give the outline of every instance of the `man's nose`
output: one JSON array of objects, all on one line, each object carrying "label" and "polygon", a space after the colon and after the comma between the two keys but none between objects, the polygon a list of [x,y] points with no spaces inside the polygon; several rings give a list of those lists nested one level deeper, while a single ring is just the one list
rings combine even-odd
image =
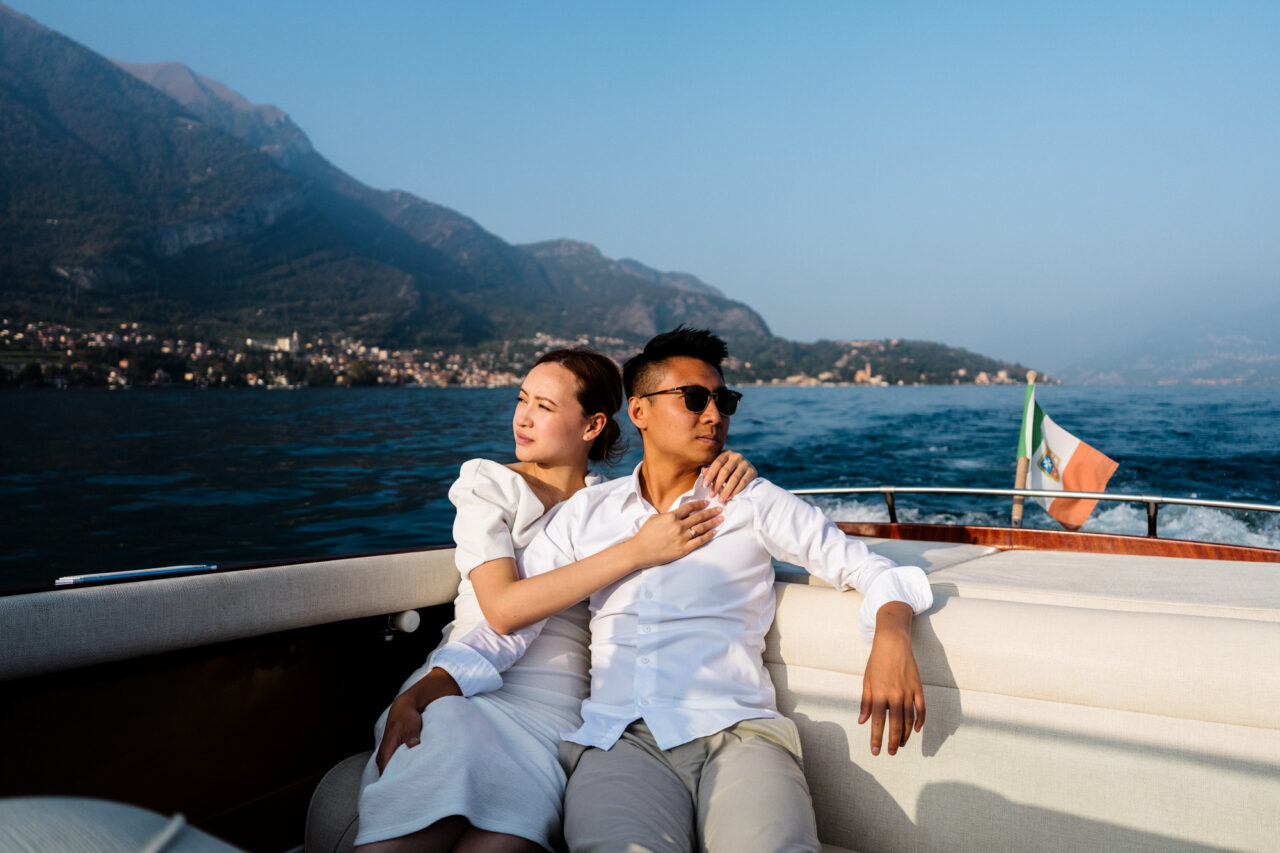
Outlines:
[{"label": "man's nose", "polygon": [[708,399],[708,403],[701,414],[699,419],[705,423],[717,424],[723,419],[714,398]]}]

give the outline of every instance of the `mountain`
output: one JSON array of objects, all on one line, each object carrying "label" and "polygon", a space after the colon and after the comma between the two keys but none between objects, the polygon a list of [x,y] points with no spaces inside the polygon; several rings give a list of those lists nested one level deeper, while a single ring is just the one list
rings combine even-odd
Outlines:
[{"label": "mountain", "polygon": [[163,94],[122,71],[98,55],[0,5],[0,283],[0,309],[9,315],[75,319],[119,317],[165,324],[192,323],[215,329],[335,328],[356,335],[403,335],[405,320],[432,310],[443,328],[460,337],[469,332],[467,307],[430,299],[406,271],[368,254],[308,201],[299,181],[261,152],[203,121]]},{"label": "mountain", "polygon": [[[330,164],[279,108],[254,105],[224,85],[174,63],[144,66],[115,64],[0,4],[0,312],[76,322],[115,317],[226,334],[347,334],[385,343],[471,345],[538,332],[570,336],[588,332],[632,339],[646,329],[686,320],[740,329],[753,335],[769,335],[759,315],[694,280],[624,261],[599,275],[564,275],[558,264],[547,270],[535,253],[506,243],[463,215],[406,193],[371,189]],[[624,284],[630,300],[625,322],[615,322],[604,306]]]},{"label": "mountain", "polygon": [[593,246],[568,239],[512,246],[462,214],[399,190],[372,189],[327,161],[282,109],[252,103],[228,87],[174,62],[148,65],[112,62],[0,4],[0,317],[91,327],[128,319],[191,339],[348,336],[379,345],[466,348],[531,338],[537,333],[573,339],[585,334],[616,339],[623,350],[679,323],[715,329],[729,340],[744,379],[826,375],[825,381],[853,381],[872,358],[876,374],[898,382],[943,381],[998,369],[1019,375],[1025,368],[923,342],[797,343],[775,337],[757,312],[690,274],[658,271],[634,259],[609,259]]},{"label": "mountain", "polygon": [[768,326],[755,312],[691,275],[656,271],[634,260],[611,261],[589,245],[567,241],[523,247],[509,245],[463,215],[399,190],[373,190],[332,165],[312,147],[304,132],[276,107],[252,104],[226,86],[174,62],[144,65],[116,61],[118,66],[162,91],[203,120],[256,147],[299,180],[306,198],[369,252],[428,281],[455,282],[449,295],[488,317],[505,337],[545,332],[573,336],[589,330],[598,335],[640,340],[674,324],[717,318],[713,325],[729,336],[769,336]]}]

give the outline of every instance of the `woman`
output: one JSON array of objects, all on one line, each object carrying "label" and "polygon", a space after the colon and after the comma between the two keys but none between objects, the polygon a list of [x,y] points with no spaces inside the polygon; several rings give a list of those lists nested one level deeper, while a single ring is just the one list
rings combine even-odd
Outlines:
[{"label": "woman", "polygon": [[[599,479],[588,473],[588,463],[613,459],[621,432],[614,416],[622,404],[621,374],[611,360],[590,350],[554,350],[538,360],[521,387],[513,420],[517,462],[509,466],[478,458],[465,463],[449,494],[457,509],[454,531],[457,565],[462,575],[454,622],[444,637],[463,635],[486,620],[495,631],[508,632],[547,618],[547,625],[519,662],[502,675],[502,688],[463,700],[437,652],[410,678],[375,730],[380,745],[362,780],[358,843],[364,851],[419,850],[534,851],[551,847],[559,837],[565,777],[556,758],[560,734],[578,727],[580,705],[588,690],[588,620],[584,598],[632,572],[675,560],[709,541],[720,522],[720,509],[700,500],[651,517],[632,539],[545,575],[520,580],[517,569],[518,556],[566,498]],[[707,469],[705,480],[728,499],[754,477],[754,469],[737,453],[724,453]]]}]

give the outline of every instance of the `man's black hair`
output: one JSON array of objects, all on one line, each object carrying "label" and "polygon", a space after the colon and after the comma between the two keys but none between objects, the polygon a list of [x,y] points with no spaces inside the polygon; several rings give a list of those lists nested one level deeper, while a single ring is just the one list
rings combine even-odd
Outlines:
[{"label": "man's black hair", "polygon": [[693,329],[680,325],[673,330],[657,335],[648,342],[642,351],[628,360],[623,367],[623,381],[625,392],[628,398],[654,390],[648,386],[655,381],[663,362],[676,357],[688,357],[702,361],[713,367],[723,377],[721,365],[728,354],[727,346],[722,339],[705,329]]}]

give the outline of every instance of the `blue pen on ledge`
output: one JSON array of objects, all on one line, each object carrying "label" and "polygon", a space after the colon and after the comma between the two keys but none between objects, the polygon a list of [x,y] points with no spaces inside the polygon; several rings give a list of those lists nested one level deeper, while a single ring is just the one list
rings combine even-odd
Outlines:
[{"label": "blue pen on ledge", "polygon": [[84,574],[59,577],[54,582],[54,586],[64,586],[103,581],[141,579],[180,573],[213,571],[217,569],[216,564],[193,564],[189,565],[179,565],[93,574]]}]

